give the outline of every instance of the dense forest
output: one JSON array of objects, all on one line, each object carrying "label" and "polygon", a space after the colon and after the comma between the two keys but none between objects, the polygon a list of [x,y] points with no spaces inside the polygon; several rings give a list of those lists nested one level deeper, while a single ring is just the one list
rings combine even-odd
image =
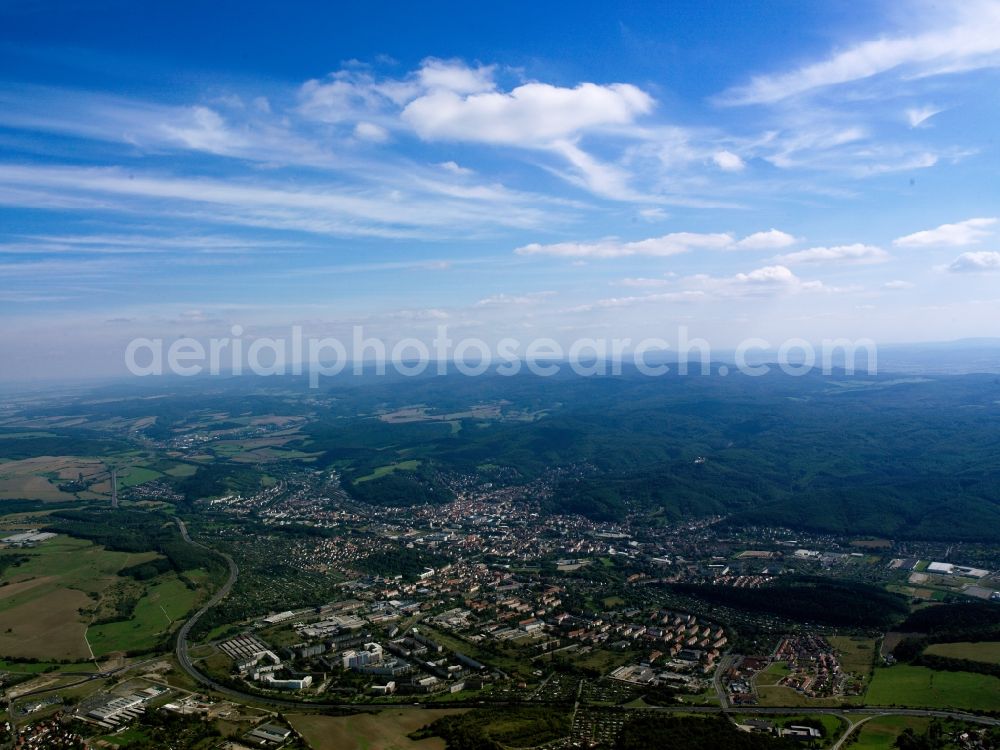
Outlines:
[{"label": "dense forest", "polygon": [[671,584],[670,590],[713,604],[782,617],[792,620],[845,627],[870,628],[886,628],[900,622],[909,611],[905,598],[876,587],[853,582],[803,577],[785,578],[774,584],[757,588],[745,588],[692,584]]},{"label": "dense forest", "polygon": [[928,646],[939,643],[1000,641],[1000,607],[986,602],[963,602],[924,608],[912,613],[897,629],[901,632],[912,634],[897,644],[892,653],[896,660],[943,671],[974,672],[1000,677],[1000,665],[925,653]]},{"label": "dense forest", "polygon": [[[163,555],[169,566],[178,572],[200,568],[210,569],[219,566],[221,562],[211,552],[184,542],[174,521],[163,514],[124,510],[99,510],[83,511],[61,510],[52,514],[50,523],[45,526],[46,530],[92,541],[112,550],[127,552],[140,552],[155,551]],[[145,565],[125,569],[122,574],[137,578],[152,577]],[[149,566],[166,569],[165,563],[153,561]]]}]

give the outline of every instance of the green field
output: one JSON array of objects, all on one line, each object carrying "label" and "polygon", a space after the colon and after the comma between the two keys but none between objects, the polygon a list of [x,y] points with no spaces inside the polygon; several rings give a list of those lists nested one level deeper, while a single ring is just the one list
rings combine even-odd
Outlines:
[{"label": "green field", "polygon": [[927,654],[950,658],[981,662],[1000,665],[1000,642],[968,642],[933,644],[926,649]]},{"label": "green field", "polygon": [[113,652],[149,648],[155,646],[172,628],[176,622],[184,617],[193,607],[197,592],[191,590],[176,577],[170,577],[151,586],[136,605],[133,617],[129,620],[92,626],[86,634],[96,656],[100,656]]},{"label": "green field", "polygon": [[913,729],[917,734],[925,732],[930,722],[929,718],[905,716],[884,716],[872,718],[861,726],[857,741],[849,746],[853,750],[894,750],[896,738],[906,729]]},{"label": "green field", "polygon": [[179,463],[166,469],[165,473],[170,476],[182,478],[193,476],[197,471],[197,467],[191,464]]},{"label": "green field", "polygon": [[874,664],[876,649],[876,643],[875,639],[846,636],[832,636],[827,640],[837,649],[842,668],[846,672],[867,676],[871,674]]},{"label": "green field", "polygon": [[907,665],[898,665],[891,667],[877,669],[866,697],[866,703],[870,705],[923,707],[932,708],[951,708],[967,710],[1000,710],[1000,678],[967,672],[948,672]]},{"label": "green field", "polygon": [[129,487],[144,483],[161,477],[161,473],[154,470],[142,467],[132,466],[125,470],[128,473],[119,473],[119,485],[123,487]]},{"label": "green field", "polygon": [[22,663],[0,659],[0,670],[20,674],[38,674],[50,672],[92,672],[98,669],[92,662],[84,662],[64,664],[45,662]]}]

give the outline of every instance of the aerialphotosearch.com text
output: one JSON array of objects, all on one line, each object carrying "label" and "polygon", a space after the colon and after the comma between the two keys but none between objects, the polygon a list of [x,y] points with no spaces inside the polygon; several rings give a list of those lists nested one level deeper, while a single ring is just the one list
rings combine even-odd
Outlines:
[{"label": "aerialphotosearch.com text", "polygon": [[449,373],[452,369],[465,376],[479,376],[491,371],[506,377],[528,372],[538,376],[554,376],[567,367],[580,376],[620,375],[627,366],[646,376],[660,376],[674,371],[679,374],[724,375],[731,373],[730,362],[740,374],[753,377],[765,376],[776,366],[787,375],[802,376],[814,371],[877,374],[877,345],[871,339],[825,338],[818,345],[797,337],[775,343],[761,338],[748,338],[713,359],[713,348],[705,338],[691,337],[687,327],[680,326],[673,341],[662,338],[579,338],[566,344],[546,337],[527,340],[505,337],[491,343],[477,337],[451,338],[447,326],[439,326],[429,342],[412,336],[392,341],[366,336],[363,325],[354,326],[349,338],[305,336],[300,326],[291,326],[288,337],[245,337],[243,326],[233,325],[228,336],[203,339],[187,337],[172,340],[139,337],[129,341],[124,353],[125,366],[135,376],[165,375],[192,376],[205,374],[308,375],[311,387],[318,387],[321,379],[343,373],[384,375],[390,370],[402,376]]}]

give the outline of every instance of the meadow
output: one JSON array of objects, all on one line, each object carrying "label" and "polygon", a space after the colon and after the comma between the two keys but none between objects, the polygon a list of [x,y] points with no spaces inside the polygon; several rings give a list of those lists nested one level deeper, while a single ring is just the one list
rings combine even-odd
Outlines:
[{"label": "meadow", "polygon": [[933,644],[926,648],[925,653],[948,658],[959,659],[1000,665],[1000,642],[964,642]]},{"label": "meadow", "polygon": [[993,711],[1000,710],[1000,678],[974,673],[936,671],[923,667],[902,665],[876,669],[866,700],[867,705],[884,706],[902,706]]}]

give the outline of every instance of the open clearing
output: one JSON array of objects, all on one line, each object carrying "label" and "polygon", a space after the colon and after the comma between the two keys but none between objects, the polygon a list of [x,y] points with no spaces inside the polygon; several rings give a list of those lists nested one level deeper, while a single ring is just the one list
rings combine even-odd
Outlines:
[{"label": "open clearing", "polygon": [[891,667],[877,669],[865,700],[869,705],[923,707],[930,708],[950,708],[968,710],[1000,710],[1000,678],[975,673],[935,671],[927,668],[907,665],[898,665]]},{"label": "open clearing", "polygon": [[960,642],[954,643],[933,644],[926,649],[926,653],[938,656],[1000,665],[1000,642]]},{"label": "open clearing", "polygon": [[443,750],[445,746],[444,740],[435,737],[419,741],[409,739],[408,734],[444,716],[462,713],[464,709],[388,709],[378,713],[336,717],[313,715],[290,715],[286,717],[295,729],[301,733],[315,750]]},{"label": "open clearing", "polygon": [[396,471],[411,471],[417,469],[421,462],[418,460],[407,460],[396,463],[377,467],[370,474],[360,477],[355,481],[358,483],[380,478]]}]

